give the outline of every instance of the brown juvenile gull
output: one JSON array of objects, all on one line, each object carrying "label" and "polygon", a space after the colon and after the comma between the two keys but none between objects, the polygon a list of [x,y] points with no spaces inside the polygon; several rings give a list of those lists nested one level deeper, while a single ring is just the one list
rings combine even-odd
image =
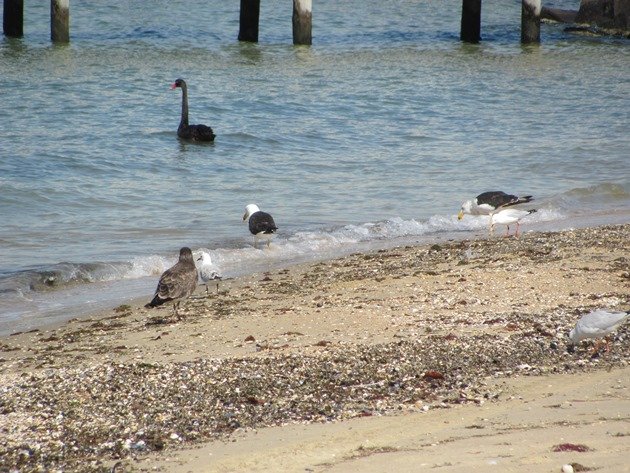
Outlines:
[{"label": "brown juvenile gull", "polygon": [[144,307],[152,308],[163,304],[173,300],[173,306],[174,314],[179,319],[178,309],[182,299],[192,295],[197,285],[198,274],[191,249],[187,247],[180,248],[179,260],[175,265],[168,269],[161,275],[156,291],[152,300]]},{"label": "brown juvenile gull", "polygon": [[261,211],[256,204],[250,204],[246,206],[245,213],[243,217],[243,222],[248,221],[249,230],[254,237],[254,248],[257,248],[257,239],[263,239],[267,240],[267,247],[269,247],[271,239],[274,237],[277,227],[272,216],[268,213]]},{"label": "brown juvenile gull", "polygon": [[570,331],[569,336],[572,343],[576,346],[582,340],[590,338],[599,339],[592,353],[596,353],[601,345],[601,339],[604,338],[606,345],[606,351],[609,351],[609,343],[606,337],[626,322],[630,317],[630,311],[622,312],[612,312],[602,309],[596,309],[582,316],[577,322],[574,328]]},{"label": "brown juvenile gull", "polygon": [[458,220],[461,220],[465,214],[474,215],[491,215],[497,210],[516,205],[529,202],[533,200],[533,196],[526,196],[520,197],[500,191],[489,191],[478,195],[475,199],[464,201],[458,214]]}]

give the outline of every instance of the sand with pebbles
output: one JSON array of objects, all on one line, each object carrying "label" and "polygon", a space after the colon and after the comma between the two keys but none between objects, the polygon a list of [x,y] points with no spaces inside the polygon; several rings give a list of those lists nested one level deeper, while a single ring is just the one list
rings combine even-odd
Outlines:
[{"label": "sand with pebbles", "polygon": [[597,307],[630,308],[630,224],[550,233],[528,233],[519,239],[485,239],[385,250],[220,282],[218,293],[200,287],[195,298],[182,303],[183,320],[172,317],[170,307],[148,310],[142,307],[146,300],[54,327],[0,338],[0,471],[107,471],[118,461],[123,471],[339,471],[387,471],[392,464],[401,472],[435,467],[447,472],[504,465],[505,471],[558,471],[564,462],[607,471],[627,471],[630,405],[628,388],[630,349],[629,327],[620,328],[609,353],[592,355],[586,341],[571,353],[566,335],[580,314]]}]

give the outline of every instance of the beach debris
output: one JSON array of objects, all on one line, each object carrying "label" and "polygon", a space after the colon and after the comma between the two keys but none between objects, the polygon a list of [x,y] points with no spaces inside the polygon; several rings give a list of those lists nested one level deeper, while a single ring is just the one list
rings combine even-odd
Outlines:
[{"label": "beach debris", "polygon": [[433,370],[429,370],[424,373],[423,377],[424,379],[433,380],[441,380],[445,379],[444,375],[441,373],[437,371]]},{"label": "beach debris", "polygon": [[592,450],[588,446],[581,444],[564,443],[562,444],[555,445],[552,449],[553,452],[586,452]]}]

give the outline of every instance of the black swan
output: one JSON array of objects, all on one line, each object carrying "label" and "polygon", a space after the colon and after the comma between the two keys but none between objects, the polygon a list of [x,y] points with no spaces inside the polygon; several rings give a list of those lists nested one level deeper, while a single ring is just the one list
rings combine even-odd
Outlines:
[{"label": "black swan", "polygon": [[178,137],[189,140],[198,141],[205,141],[207,142],[214,141],[215,135],[211,127],[202,124],[194,125],[189,125],[188,116],[188,101],[187,84],[183,79],[179,78],[170,86],[173,90],[178,87],[182,89],[182,107],[181,120],[177,132]]},{"label": "black swan", "polygon": [[175,265],[165,271],[161,276],[156,290],[153,299],[144,306],[147,308],[152,308],[163,304],[173,300],[173,305],[174,315],[179,318],[178,309],[182,298],[186,298],[193,294],[197,285],[198,274],[191,249],[187,247],[180,248],[179,260]]}]

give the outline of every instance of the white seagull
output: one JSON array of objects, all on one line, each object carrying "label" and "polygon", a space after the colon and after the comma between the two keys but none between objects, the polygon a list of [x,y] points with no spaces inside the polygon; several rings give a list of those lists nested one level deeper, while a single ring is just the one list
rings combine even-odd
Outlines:
[{"label": "white seagull", "polygon": [[208,281],[217,281],[216,289],[218,294],[219,288],[219,282],[222,278],[222,277],[216,267],[212,263],[210,255],[206,252],[202,251],[199,257],[195,259],[197,261],[196,265],[199,273],[199,277],[206,287],[206,294],[208,294]]},{"label": "white seagull", "polygon": [[508,207],[529,202],[533,200],[533,196],[527,196],[519,197],[515,195],[511,195],[501,191],[489,191],[478,195],[475,199],[464,201],[458,214],[458,220],[461,220],[465,214],[474,215],[491,215],[496,211]]},{"label": "white seagull", "polygon": [[257,248],[257,240],[263,239],[267,240],[267,247],[269,247],[271,239],[274,238],[277,227],[272,216],[268,213],[262,212],[256,204],[248,204],[245,209],[245,213],[243,217],[243,222],[248,221],[249,230],[254,237],[254,248]]},{"label": "white seagull", "polygon": [[[598,351],[601,344],[601,340],[625,323],[630,317],[630,311],[622,312],[612,312],[602,309],[596,309],[582,316],[578,321],[573,329],[569,333],[569,337],[572,343],[576,345],[581,341],[590,338],[599,339],[593,352]],[[609,348],[609,343],[606,338],[606,352]]]},{"label": "white seagull", "polygon": [[519,237],[520,220],[525,217],[537,211],[536,209],[526,210],[515,209],[507,208],[508,209],[503,209],[491,215],[490,224],[490,232],[493,233],[495,224],[504,225],[507,227],[505,237],[509,236],[509,231],[510,225],[516,223],[516,230],[514,236]]}]

